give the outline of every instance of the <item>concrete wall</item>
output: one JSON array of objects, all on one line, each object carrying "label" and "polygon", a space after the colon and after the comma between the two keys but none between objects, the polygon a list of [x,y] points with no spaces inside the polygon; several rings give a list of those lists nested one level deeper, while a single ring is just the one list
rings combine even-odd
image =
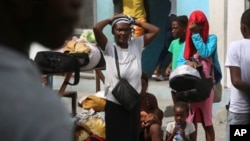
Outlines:
[{"label": "concrete wall", "polygon": [[[243,0],[238,1],[232,0],[228,0],[228,2],[227,7],[228,5],[227,13],[228,17],[227,22],[227,39],[226,41],[227,45],[225,49],[225,53],[227,48],[230,43],[231,42],[235,40],[242,39],[242,36],[240,32],[240,20],[241,16],[245,9],[246,5],[245,1]],[[227,68],[225,72],[226,80],[226,86],[229,87],[231,86],[231,81],[229,71]]]},{"label": "concrete wall", "polygon": [[94,6],[95,2],[95,0],[83,0],[82,3],[83,1],[82,9],[81,7],[80,14],[80,19],[76,27],[77,28],[85,29],[92,28],[95,20],[96,19],[95,14]]},{"label": "concrete wall", "polygon": [[[107,18],[110,18],[114,13],[114,8],[112,0],[95,0],[96,2],[96,21],[98,22]],[[107,38],[111,39],[112,35],[111,32],[111,28],[112,27],[109,26],[105,27],[103,31],[105,32],[103,33],[109,37]]]},{"label": "concrete wall", "polygon": [[209,17],[208,8],[208,1],[210,0],[176,0],[177,6],[177,15],[185,15],[189,16],[192,11],[195,10],[201,10],[205,13],[207,17]]},{"label": "concrete wall", "polygon": [[177,12],[177,5],[176,0],[170,0],[171,4],[171,9],[170,14],[175,14],[176,16]]},{"label": "concrete wall", "polygon": [[221,1],[215,0],[210,0],[209,3],[209,8],[210,18],[209,17],[210,24],[210,33],[215,33],[218,37],[218,48],[219,58],[221,65],[223,75],[223,79],[222,82],[225,88],[230,88],[231,84],[230,74],[228,68],[225,67],[225,60],[228,46],[232,41],[242,39],[242,36],[240,30],[240,20],[241,16],[245,9],[245,8],[249,7],[249,2],[246,2],[249,0],[242,0],[238,1],[232,0],[219,0]]},{"label": "concrete wall", "polygon": [[214,0],[210,0],[209,3],[209,12],[210,18],[209,16],[210,30],[210,34],[214,34],[217,35],[218,39],[217,49],[219,57],[219,59],[222,71],[223,78],[222,79],[222,83],[225,87],[224,83],[225,84],[227,79],[226,74],[226,70],[224,66],[225,58],[226,54],[227,40],[227,14],[227,0],[219,0],[221,1]]}]

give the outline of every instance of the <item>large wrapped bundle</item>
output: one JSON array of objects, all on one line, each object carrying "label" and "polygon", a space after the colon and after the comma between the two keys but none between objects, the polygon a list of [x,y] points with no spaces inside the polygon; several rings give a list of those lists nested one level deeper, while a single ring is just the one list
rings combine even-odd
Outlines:
[{"label": "large wrapped bundle", "polygon": [[170,88],[174,90],[175,91],[184,91],[188,90],[195,89],[195,84],[197,80],[201,79],[201,78],[200,74],[198,70],[188,65],[184,65],[177,67],[170,75],[169,80]]},{"label": "large wrapped bundle", "polygon": [[85,53],[89,54],[91,49],[90,50],[89,44],[82,42],[81,42],[74,40],[70,40],[66,42],[63,48],[64,52],[71,53]]},{"label": "large wrapped bundle", "polygon": [[93,69],[98,66],[101,61],[103,61],[100,59],[103,59],[102,56],[100,49],[94,44],[84,39],[79,38],[74,36],[73,38],[72,36],[72,40],[67,41],[63,47],[63,52],[76,53],[87,53],[88,55],[89,60],[88,64],[80,68],[80,70],[89,70]]},{"label": "large wrapped bundle", "polygon": [[202,66],[196,69],[188,65],[184,65],[177,67],[170,75],[169,83],[172,90],[175,91],[177,100],[180,100],[188,102],[197,102],[202,101],[208,98],[209,96],[213,85],[212,78],[206,78],[202,70]]}]

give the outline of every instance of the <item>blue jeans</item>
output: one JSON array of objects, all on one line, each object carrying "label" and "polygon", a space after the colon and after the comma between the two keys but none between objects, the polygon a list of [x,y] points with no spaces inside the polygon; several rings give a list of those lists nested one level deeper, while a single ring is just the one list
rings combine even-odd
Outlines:
[{"label": "blue jeans", "polygon": [[235,113],[228,111],[227,119],[226,132],[226,141],[230,141],[230,125],[243,125],[250,124],[250,113]]}]

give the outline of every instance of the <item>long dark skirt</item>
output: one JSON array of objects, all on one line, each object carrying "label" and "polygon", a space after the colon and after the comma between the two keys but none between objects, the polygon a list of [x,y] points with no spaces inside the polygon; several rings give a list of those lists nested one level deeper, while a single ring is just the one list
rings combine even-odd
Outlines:
[{"label": "long dark skirt", "polygon": [[129,111],[125,109],[121,106],[112,102],[107,100],[105,108],[106,136],[106,140],[109,141],[138,141],[139,139],[140,119],[140,107],[139,103],[130,111]]}]

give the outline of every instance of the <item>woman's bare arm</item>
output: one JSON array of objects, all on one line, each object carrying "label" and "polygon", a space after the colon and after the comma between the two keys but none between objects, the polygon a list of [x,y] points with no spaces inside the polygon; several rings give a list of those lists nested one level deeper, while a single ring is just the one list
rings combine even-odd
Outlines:
[{"label": "woman's bare arm", "polygon": [[159,28],[158,27],[148,23],[140,22],[136,21],[135,25],[139,26],[143,28],[144,28],[146,33],[144,35],[144,46],[148,45],[151,41],[155,38],[159,31]]},{"label": "woman's bare arm", "polygon": [[110,18],[108,19],[106,19],[97,23],[93,28],[93,31],[95,35],[96,40],[98,44],[101,48],[103,50],[105,50],[105,46],[106,46],[108,40],[104,33],[103,32],[104,27],[111,23],[112,21],[112,19]]}]

